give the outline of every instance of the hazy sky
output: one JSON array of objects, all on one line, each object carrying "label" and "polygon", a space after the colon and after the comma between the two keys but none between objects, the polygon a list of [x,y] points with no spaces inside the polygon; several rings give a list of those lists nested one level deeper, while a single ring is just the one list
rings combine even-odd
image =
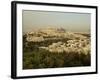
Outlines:
[{"label": "hazy sky", "polygon": [[23,32],[26,32],[31,31],[35,29],[49,27],[56,27],[60,28],[60,27],[64,28],[68,31],[81,32],[89,32],[90,30],[90,25],[91,27],[90,22],[91,14],[85,13],[78,13],[62,12],[58,12],[42,11],[36,11],[32,10],[34,11],[23,10],[22,18],[23,20],[22,19],[23,23],[22,21],[23,25]]}]

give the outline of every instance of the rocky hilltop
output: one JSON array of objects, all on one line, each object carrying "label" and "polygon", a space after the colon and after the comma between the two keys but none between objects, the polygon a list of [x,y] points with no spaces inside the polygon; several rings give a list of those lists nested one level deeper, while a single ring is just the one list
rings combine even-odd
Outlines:
[{"label": "rocky hilltop", "polygon": [[[26,34],[26,38],[27,42],[40,43],[40,44],[44,43],[49,45],[45,45],[47,46],[43,45],[39,45],[38,48],[41,49],[47,50],[51,52],[60,53],[65,52],[69,53],[70,52],[79,52],[77,53],[85,52],[83,53],[88,54],[90,51],[90,34],[86,33],[79,33],[69,32],[62,28],[46,28],[44,29],[40,29],[36,31],[26,33],[25,36]],[[49,42],[49,44],[47,43]],[[53,42],[50,42],[51,41]]]},{"label": "rocky hilltop", "polygon": [[67,32],[65,29],[61,28],[47,28],[43,29],[40,29],[36,31],[32,32],[30,32],[26,33],[27,37],[27,41],[38,42],[40,42],[48,39],[52,39],[63,38],[76,39],[87,39],[87,37],[80,34],[76,34],[72,32]]}]

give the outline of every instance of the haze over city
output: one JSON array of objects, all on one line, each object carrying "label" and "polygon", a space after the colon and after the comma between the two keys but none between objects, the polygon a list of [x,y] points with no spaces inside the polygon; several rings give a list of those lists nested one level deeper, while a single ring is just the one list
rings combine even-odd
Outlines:
[{"label": "haze over city", "polygon": [[88,13],[76,13],[64,12],[60,12],[44,11],[33,11],[35,10],[31,11],[27,10],[23,10],[22,18],[23,20],[22,19],[23,28],[23,32],[29,32],[33,30],[37,30],[36,29],[49,27],[62,28],[66,29],[66,31],[79,32],[90,32],[90,28],[91,24],[90,26],[91,22],[91,17],[90,19],[91,15]]}]

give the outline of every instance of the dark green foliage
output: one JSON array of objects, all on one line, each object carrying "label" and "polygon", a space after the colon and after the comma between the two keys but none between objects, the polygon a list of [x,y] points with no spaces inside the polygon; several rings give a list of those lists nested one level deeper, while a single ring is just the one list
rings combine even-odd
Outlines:
[{"label": "dark green foliage", "polygon": [[23,61],[23,69],[34,69],[38,68],[36,69],[41,68],[51,68],[64,67],[68,67],[83,66],[90,66],[90,60],[91,62],[90,58],[90,54],[84,55],[86,54],[80,53],[82,54],[74,53],[65,53],[67,52],[59,53],[52,53],[48,51],[44,50],[34,50],[36,51],[28,52],[24,52],[23,58],[24,56]]}]

